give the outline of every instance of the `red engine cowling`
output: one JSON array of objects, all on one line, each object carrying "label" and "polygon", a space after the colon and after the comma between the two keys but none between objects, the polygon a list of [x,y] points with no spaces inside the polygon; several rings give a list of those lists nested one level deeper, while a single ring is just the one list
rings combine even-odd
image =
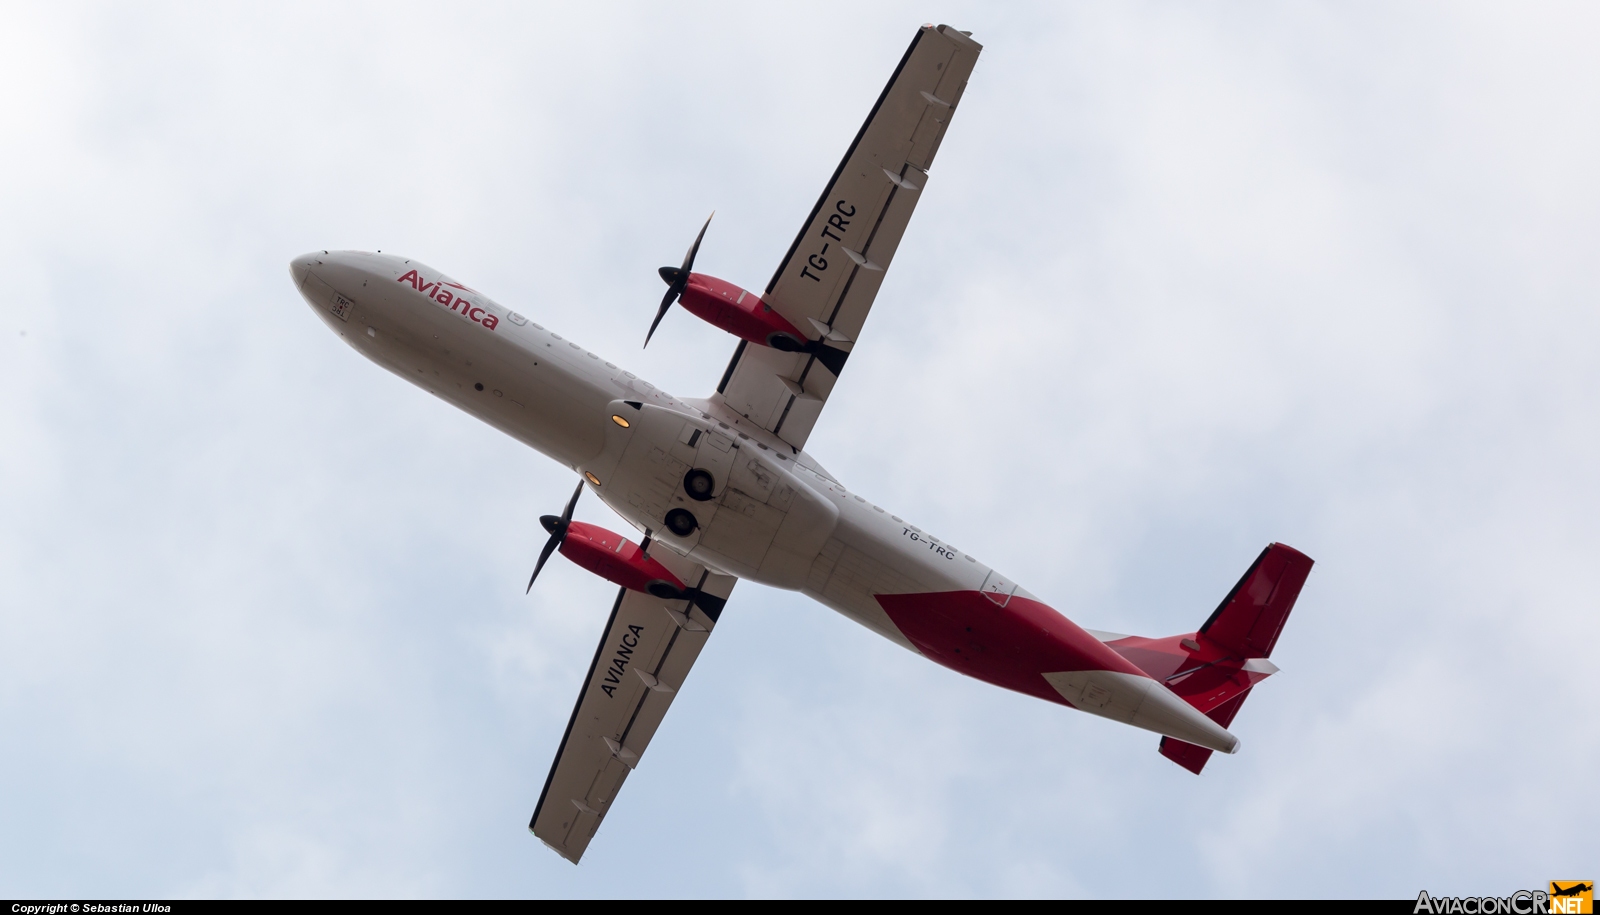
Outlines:
[{"label": "red engine cowling", "polygon": [[595,525],[570,521],[559,551],[577,565],[613,583],[628,589],[643,592],[666,601],[686,600],[703,610],[714,620],[718,618],[725,603],[725,599],[685,584],[664,566],[638,546],[620,535]]},{"label": "red engine cowling", "polygon": [[813,340],[764,302],[762,297],[720,279],[702,274],[692,273],[678,301],[689,311],[709,323],[750,342],[787,352],[810,354],[836,375],[840,374],[849,354],[849,350],[832,344],[830,340],[849,343],[830,333],[826,339]]},{"label": "red engine cowling", "polygon": [[560,553],[579,566],[607,580],[626,588],[671,599],[688,593],[684,583],[638,546],[620,535],[594,525],[575,521],[570,523],[560,547]]},{"label": "red engine cowling", "polygon": [[750,342],[790,352],[805,351],[809,337],[765,303],[761,297],[724,280],[692,272],[679,300],[680,304],[692,313],[711,324]]}]

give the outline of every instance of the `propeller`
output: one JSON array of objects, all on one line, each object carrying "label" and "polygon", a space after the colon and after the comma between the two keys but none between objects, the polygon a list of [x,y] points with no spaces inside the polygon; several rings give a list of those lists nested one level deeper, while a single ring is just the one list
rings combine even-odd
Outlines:
[{"label": "propeller", "polygon": [[525,593],[529,593],[534,582],[551,554],[559,547],[566,537],[576,503],[583,490],[584,483],[581,479],[561,516],[545,515],[540,518],[540,523],[551,535],[541,552]]},{"label": "propeller", "polygon": [[645,347],[657,327],[674,302],[679,298],[687,285],[693,264],[702,240],[714,213],[708,218],[688,251],[681,267],[666,266],[659,269],[658,273],[669,288],[647,333]]}]

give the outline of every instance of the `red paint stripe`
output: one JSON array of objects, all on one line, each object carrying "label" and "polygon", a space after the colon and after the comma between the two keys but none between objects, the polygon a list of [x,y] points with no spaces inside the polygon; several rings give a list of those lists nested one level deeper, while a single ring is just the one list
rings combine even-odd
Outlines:
[{"label": "red paint stripe", "polygon": [[930,659],[968,676],[1053,702],[1069,705],[1041,676],[1046,672],[1105,670],[1144,676],[1144,672],[1048,605],[1016,595],[1002,608],[976,590],[888,595],[876,595],[877,600],[903,634]]}]

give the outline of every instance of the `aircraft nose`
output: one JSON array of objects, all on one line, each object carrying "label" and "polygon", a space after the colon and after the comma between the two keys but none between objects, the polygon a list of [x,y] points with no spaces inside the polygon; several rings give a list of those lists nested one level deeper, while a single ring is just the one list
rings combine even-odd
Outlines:
[{"label": "aircraft nose", "polygon": [[295,258],[291,261],[289,267],[291,275],[297,288],[303,287],[306,279],[309,274],[311,265],[316,262],[316,254],[307,254]]}]

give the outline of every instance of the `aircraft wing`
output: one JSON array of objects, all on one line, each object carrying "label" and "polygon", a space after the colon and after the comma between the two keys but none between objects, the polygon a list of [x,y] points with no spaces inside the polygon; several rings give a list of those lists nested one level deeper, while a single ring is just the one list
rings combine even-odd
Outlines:
[{"label": "aircraft wing", "polygon": [[[576,865],[609,810],[627,776],[638,763],[714,627],[721,610],[712,615],[684,600],[668,601],[624,588],[619,592],[530,823],[529,831]],[[737,579],[712,573],[662,548],[654,556],[682,580],[726,600]]]},{"label": "aircraft wing", "polygon": [[767,428],[798,450],[805,443],[855,343],[918,200],[928,184],[927,173],[982,47],[964,33],[944,25],[921,27],[766,288],[764,301],[823,347],[816,354],[794,353],[740,343],[718,387],[718,396],[727,407]]}]

